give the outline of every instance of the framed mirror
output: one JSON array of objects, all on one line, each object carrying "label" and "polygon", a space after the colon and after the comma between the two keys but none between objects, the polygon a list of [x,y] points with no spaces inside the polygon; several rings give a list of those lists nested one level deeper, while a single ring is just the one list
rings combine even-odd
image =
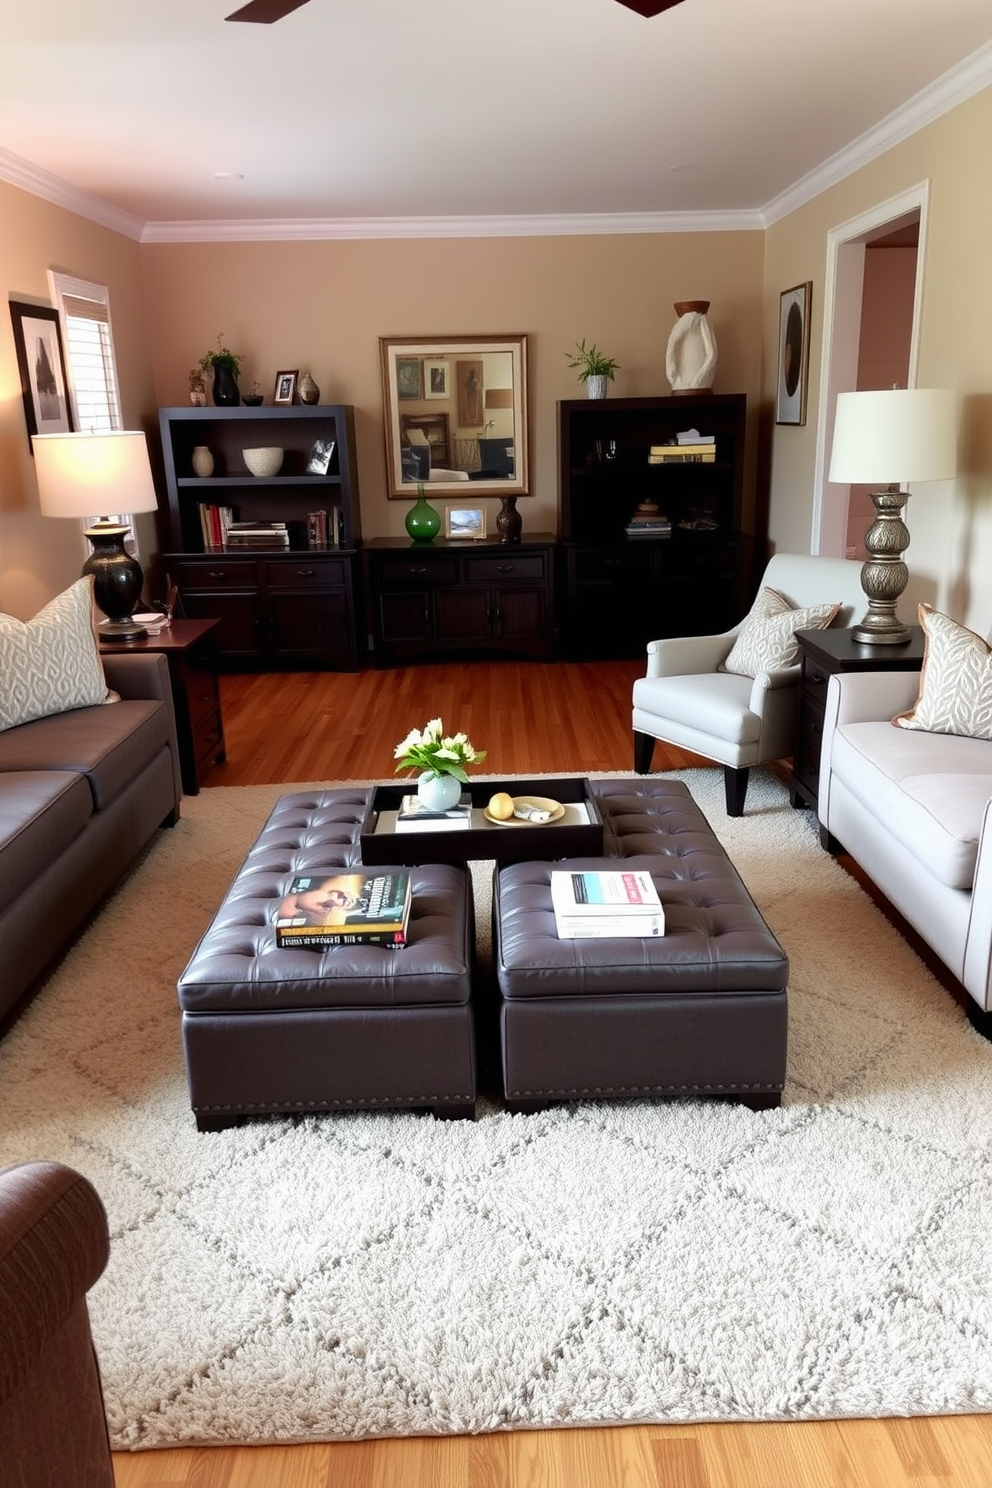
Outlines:
[{"label": "framed mirror", "polygon": [[527,337],[522,335],[380,338],[388,493],[390,499],[415,498],[418,483],[423,482],[433,495],[448,494],[466,498],[484,495],[524,495],[529,493],[529,459],[527,409]]}]

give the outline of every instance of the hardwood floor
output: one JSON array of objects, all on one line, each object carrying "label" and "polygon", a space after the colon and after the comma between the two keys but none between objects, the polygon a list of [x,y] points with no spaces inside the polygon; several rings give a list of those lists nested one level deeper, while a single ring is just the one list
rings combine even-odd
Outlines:
[{"label": "hardwood floor", "polygon": [[[117,1488],[615,1488],[875,1488],[988,1488],[992,1481],[992,1416],[798,1423],[655,1426],[507,1433],[467,1438],[424,1438],[261,1448],[188,1448],[114,1456]],[[387,778],[393,773],[393,748],[410,728],[438,715],[488,751],[485,772],[509,774],[631,769],[630,688],[644,668],[640,661],[549,665],[510,662],[437,665],[358,674],[300,673],[225,676],[220,680],[229,761],[209,772],[208,786],[355,778]],[[701,763],[690,755],[658,745],[654,769]]]}]

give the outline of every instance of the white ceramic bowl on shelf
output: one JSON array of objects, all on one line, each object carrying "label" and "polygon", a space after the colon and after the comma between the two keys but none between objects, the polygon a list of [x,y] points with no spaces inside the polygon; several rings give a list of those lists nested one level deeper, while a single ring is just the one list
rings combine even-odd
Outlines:
[{"label": "white ceramic bowl on shelf", "polygon": [[242,449],[242,457],[247,468],[254,476],[265,477],[275,476],[281,468],[284,456],[284,450],[280,447],[259,447]]}]

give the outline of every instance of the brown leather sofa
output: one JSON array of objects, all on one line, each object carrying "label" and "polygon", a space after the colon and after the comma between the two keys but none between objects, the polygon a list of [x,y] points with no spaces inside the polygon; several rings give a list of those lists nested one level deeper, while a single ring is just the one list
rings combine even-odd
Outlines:
[{"label": "brown leather sofa", "polygon": [[0,1021],[48,968],[160,827],[178,820],[181,785],[174,712],[167,665],[161,654],[108,654],[102,659],[108,686],[120,694],[121,702],[75,709],[0,731],[0,1013]]},{"label": "brown leather sofa", "polygon": [[110,1251],[106,1213],[92,1185],[74,1170],[55,1162],[34,1162],[0,1171],[0,1478],[5,1488],[114,1488],[114,1474],[97,1361],[90,1330],[85,1293],[103,1272]]}]

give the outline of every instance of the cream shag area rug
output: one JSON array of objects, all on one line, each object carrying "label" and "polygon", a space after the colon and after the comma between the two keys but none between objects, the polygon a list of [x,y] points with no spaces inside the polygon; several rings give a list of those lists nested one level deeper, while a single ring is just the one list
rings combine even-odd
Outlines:
[{"label": "cream shag area rug", "polygon": [[720,771],[682,772],[791,959],[789,1080],[782,1109],[761,1113],[710,1101],[575,1104],[514,1118],[489,1099],[475,1124],[404,1113],[261,1120],[219,1135],[197,1135],[186,1097],[174,983],[280,788],[212,789],[184,803],[182,824],[163,834],[0,1047],[0,1163],[44,1157],[68,1162],[94,1181],[111,1217],[112,1260],[89,1298],[115,1447],[144,1448],[193,1443],[262,1443],[636,1422],[793,1419],[992,1410],[992,1050],[853,881],[819,847],[810,814],[793,811],[771,773],[756,773],[744,819],[725,817]]}]

